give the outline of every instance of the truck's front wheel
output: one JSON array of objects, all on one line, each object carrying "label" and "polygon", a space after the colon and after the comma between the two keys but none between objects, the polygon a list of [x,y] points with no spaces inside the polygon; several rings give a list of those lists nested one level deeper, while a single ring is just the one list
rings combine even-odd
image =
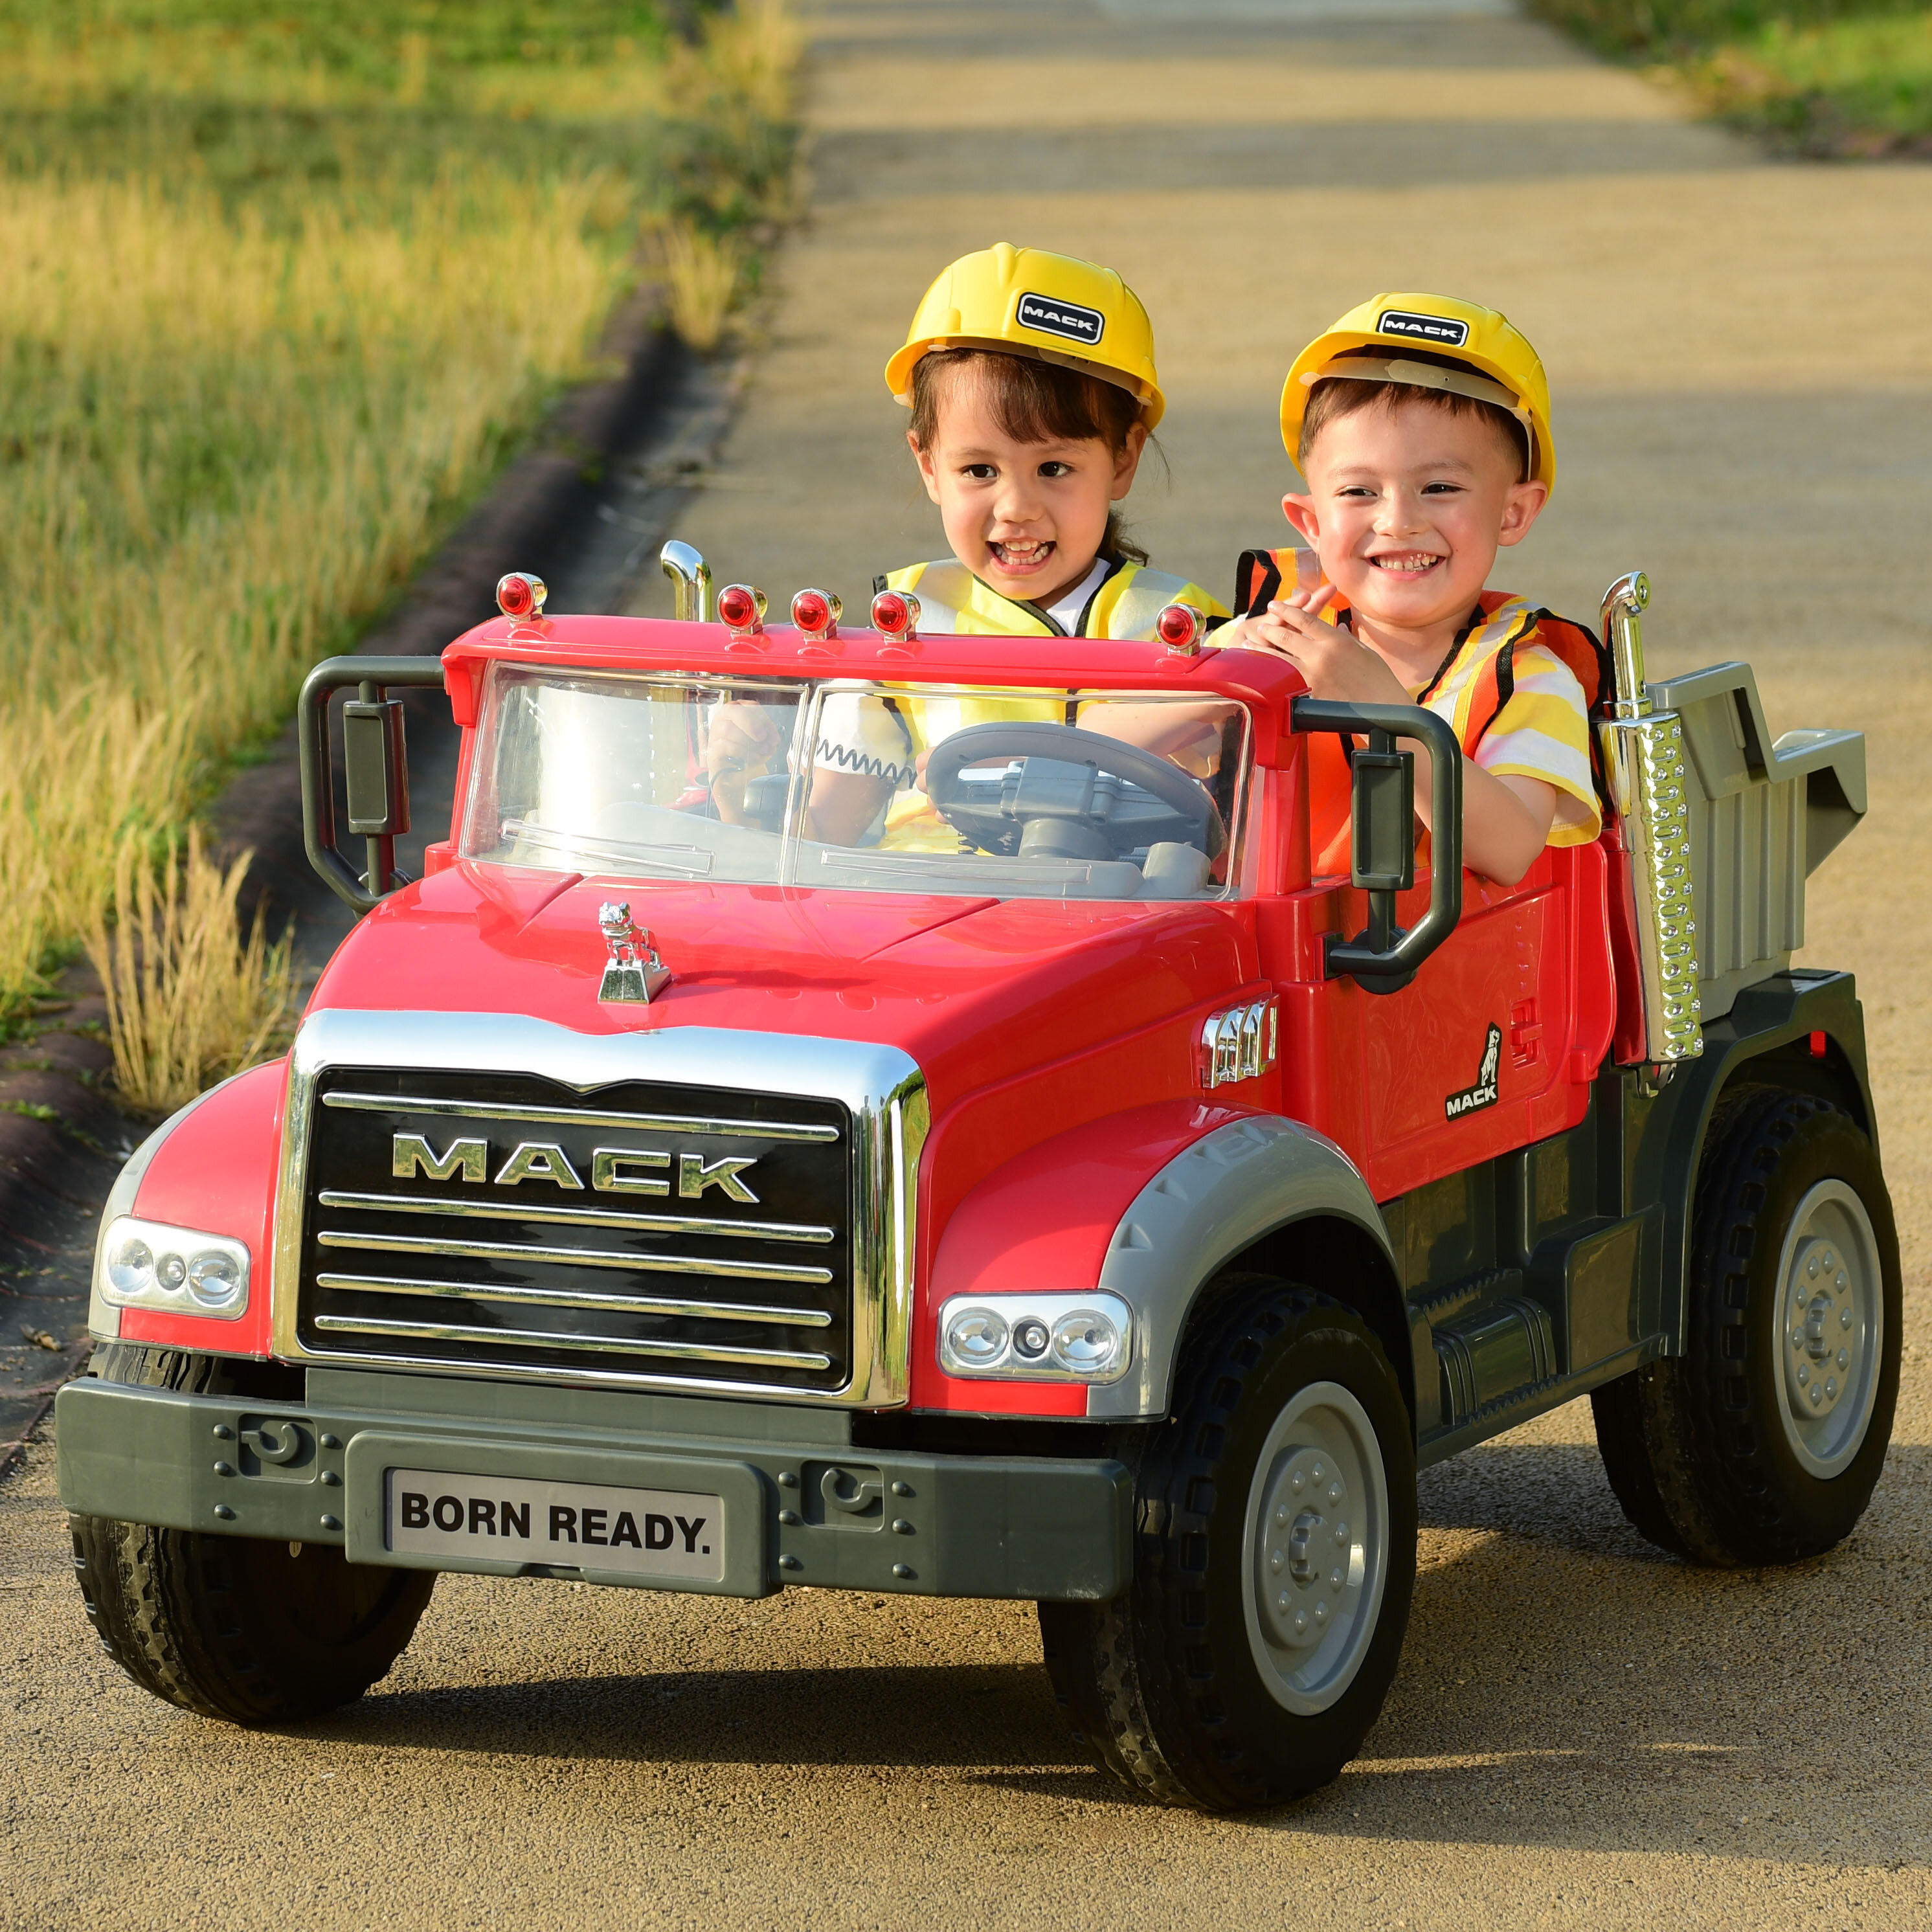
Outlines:
[{"label": "truck's front wheel", "polygon": [[1135,1578],[1125,1594],[1104,1605],[1042,1604],[1046,1660],[1060,1699],[1104,1764],[1130,1785],[1165,1801],[1225,1810],[1280,1802],[1328,1784],[1354,1755],[1381,1708],[1399,1658],[1414,1584],[1417,1519],[1412,1424],[1398,1382],[1377,1340],[1355,1313],[1316,1291],[1261,1276],[1230,1282],[1228,1310],[1194,1347],[1179,1384],[1174,1416],[1144,1445],[1138,1473]]},{"label": "truck's front wheel", "polygon": [[[110,1655],[144,1689],[188,1711],[255,1727],[310,1718],[354,1700],[386,1674],[407,1643],[434,1588],[434,1573],[350,1564],[337,1546],[222,1536],[79,1515],[70,1516],[75,1569],[89,1617]],[[250,1365],[172,1351],[111,1345],[98,1353],[94,1371],[104,1378],[202,1393],[222,1392]]]}]

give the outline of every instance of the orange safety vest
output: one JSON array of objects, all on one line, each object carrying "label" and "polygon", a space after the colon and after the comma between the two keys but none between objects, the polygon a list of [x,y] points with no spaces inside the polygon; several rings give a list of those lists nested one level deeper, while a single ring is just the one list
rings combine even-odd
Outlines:
[{"label": "orange safety vest", "polygon": [[[1460,741],[1470,758],[1514,693],[1514,652],[1520,644],[1546,647],[1570,670],[1583,691],[1587,714],[1592,716],[1613,685],[1609,653],[1593,632],[1506,592],[1485,591],[1437,670],[1414,700],[1421,705],[1452,676],[1475,662],[1476,667]],[[1309,784],[1312,872],[1317,877],[1348,872],[1352,787],[1348,759],[1354,740],[1324,732],[1310,738]],[[1312,592],[1327,583],[1314,553],[1304,548],[1244,551],[1238,566],[1234,608],[1245,616],[1257,615],[1293,590]],[[1609,801],[1594,734],[1589,734],[1592,778],[1606,812]],[[1322,614],[1323,621],[1337,623],[1349,608],[1339,592]]]}]

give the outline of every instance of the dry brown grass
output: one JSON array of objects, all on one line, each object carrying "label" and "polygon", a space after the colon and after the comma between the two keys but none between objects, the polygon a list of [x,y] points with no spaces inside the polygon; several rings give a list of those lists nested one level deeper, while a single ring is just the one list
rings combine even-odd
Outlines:
[{"label": "dry brown grass", "polygon": [[[0,94],[9,164],[0,204],[0,1023],[22,1010],[57,950],[86,934],[98,951],[121,890],[116,867],[189,819],[236,755],[283,722],[305,667],[352,641],[561,386],[584,376],[602,319],[633,274],[638,216],[688,205],[680,328],[722,327],[739,262],[718,229],[772,212],[797,34],[782,6],[760,1],[709,22],[698,48],[649,50],[621,40],[596,62],[518,53],[459,67],[434,35],[401,38],[394,75],[366,75],[351,20],[337,64],[266,30],[199,20],[70,33],[59,5],[41,9],[47,25],[0,43]],[[201,152],[187,113],[211,98],[238,103],[230,146]],[[130,1096],[160,1095],[189,1064],[170,1046],[156,1073],[123,1070]],[[428,106],[411,152],[383,148],[392,104]],[[170,970],[200,971],[218,955],[202,946]],[[100,132],[128,102],[125,146]],[[143,1018],[128,1040],[162,1040]]]},{"label": "dry brown grass", "polygon": [[738,251],[729,240],[714,237],[685,219],[668,223],[658,236],[656,248],[671,322],[679,336],[692,347],[706,355],[715,351],[722,338],[728,315],[736,293],[740,273]]},{"label": "dry brown grass", "polygon": [[805,44],[802,26],[785,0],[742,0],[732,12],[712,16],[706,22],[699,61],[704,78],[715,91],[729,94],[744,112],[771,123],[782,123],[790,112],[794,77]]},{"label": "dry brown grass", "polygon": [[[0,1005],[29,987],[38,960],[98,907],[122,833],[178,823],[220,762],[282,717],[302,668],[377,610],[435,534],[441,509],[466,494],[554,385],[579,374],[616,278],[584,234],[597,181],[542,188],[474,182],[423,190],[408,227],[355,224],[323,207],[292,238],[230,221],[211,200],[136,183],[17,184],[0,202],[0,256],[26,268],[0,280],[0,380],[15,397],[22,458],[0,467]],[[506,279],[499,265],[512,250],[526,272]]]},{"label": "dry brown grass", "polygon": [[96,910],[85,944],[106,994],[117,1088],[125,1102],[141,1111],[163,1114],[184,1105],[215,1079],[255,1063],[278,1046],[293,1004],[290,939],[269,943],[262,908],[259,908],[245,941],[238,932],[237,896],[252,854],[243,854],[224,871],[203,852],[198,830],[190,826],[184,841],[170,836],[156,854],[136,836],[120,842],[109,904]]}]

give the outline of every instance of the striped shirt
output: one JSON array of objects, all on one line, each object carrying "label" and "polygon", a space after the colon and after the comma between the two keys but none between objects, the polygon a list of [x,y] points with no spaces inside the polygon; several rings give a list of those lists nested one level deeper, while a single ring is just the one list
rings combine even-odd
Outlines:
[{"label": "striped shirt", "polygon": [[1499,694],[1484,670],[1507,646],[1511,685],[1471,754],[1476,764],[1496,776],[1522,776],[1551,784],[1558,794],[1548,844],[1561,848],[1595,841],[1601,830],[1600,808],[1592,778],[1585,694],[1574,674],[1552,650],[1536,643],[1535,612],[1514,599],[1472,631],[1447,668],[1429,686],[1418,687],[1411,694],[1447,721],[1466,746],[1471,728],[1481,724],[1473,709]]}]

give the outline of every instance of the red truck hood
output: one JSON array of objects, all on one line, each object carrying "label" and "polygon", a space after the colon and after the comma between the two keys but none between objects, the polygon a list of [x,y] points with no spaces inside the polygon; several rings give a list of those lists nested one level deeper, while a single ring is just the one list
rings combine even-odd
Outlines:
[{"label": "red truck hood", "polygon": [[[1008,901],[682,883],[615,884],[461,862],[391,897],[364,919],[322,976],[310,1007],[524,1013],[585,1033],[632,1031],[693,1024],[892,1043],[920,1063],[936,1100],[991,1084],[1178,1016],[1252,981],[1256,970],[1250,907]],[[596,920],[600,904],[621,892],[653,934],[673,981],[649,1006],[600,1004],[596,994],[608,953]]]}]

